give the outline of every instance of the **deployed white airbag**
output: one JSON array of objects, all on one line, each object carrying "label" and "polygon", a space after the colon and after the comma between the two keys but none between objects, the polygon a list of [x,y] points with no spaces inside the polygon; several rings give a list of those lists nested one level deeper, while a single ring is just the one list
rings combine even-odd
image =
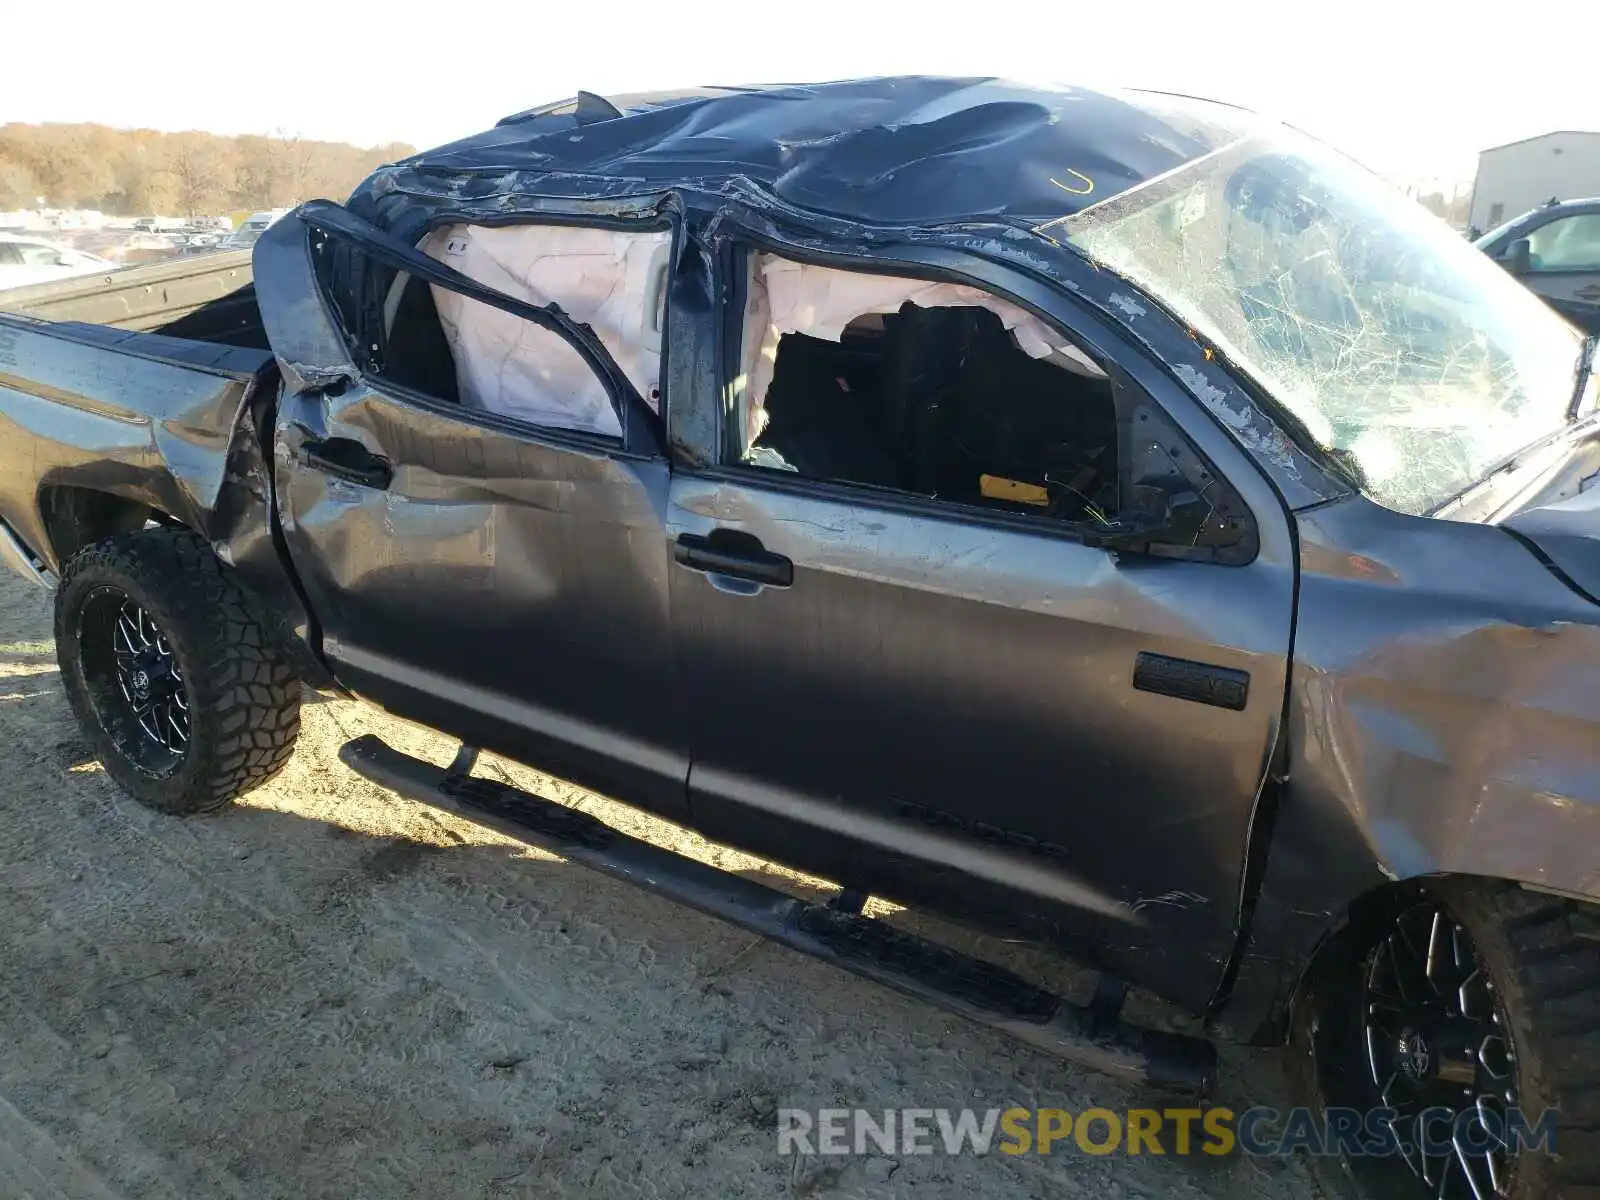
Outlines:
[{"label": "deployed white airbag", "polygon": [[977,306],[996,314],[1022,351],[1032,358],[1050,360],[1074,373],[1103,379],[1104,371],[1062,335],[1033,314],[1008,301],[969,286],[864,273],[803,264],[767,254],[754,255],[745,308],[744,353],[747,446],[753,443],[765,425],[764,400],[773,378],[779,342],[784,334],[797,333],[837,342],[850,322],[868,314],[894,314],[907,302],[923,308]]},{"label": "deployed white airbag", "polygon": [[[589,325],[646,402],[658,408],[664,284],[671,239],[670,231],[634,233],[598,229],[524,224],[499,227],[453,225],[434,231],[419,244],[422,251],[485,286],[534,305],[557,304],[575,321]],[[602,382],[563,338],[522,318],[432,284],[431,291],[454,362],[462,403],[544,425],[621,436],[618,419]]]}]

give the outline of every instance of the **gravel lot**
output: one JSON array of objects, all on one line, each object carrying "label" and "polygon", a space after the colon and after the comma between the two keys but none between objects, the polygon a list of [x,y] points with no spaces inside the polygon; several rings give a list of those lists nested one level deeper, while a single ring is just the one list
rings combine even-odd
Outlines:
[{"label": "gravel lot", "polygon": [[[8,574],[0,583],[0,1197],[438,1198],[586,1196],[1253,1197],[1303,1197],[1311,1186],[1301,1165],[1228,1158],[1025,1156],[800,1159],[776,1154],[775,1111],[779,1106],[1133,1107],[1152,1099],[716,922],[397,797],[351,774],[335,758],[342,740],[368,730],[441,762],[453,749],[445,740],[354,702],[308,703],[299,753],[283,777],[222,816],[186,822],[158,816],[125,799],[86,753],[61,693],[44,596]],[[810,882],[523,768],[486,759],[482,766],[660,843],[803,891]],[[1220,1099],[1239,1106],[1282,1099],[1271,1055],[1228,1052]],[[965,944],[1057,986],[1080,989],[1084,982],[1060,962],[968,935]]]}]

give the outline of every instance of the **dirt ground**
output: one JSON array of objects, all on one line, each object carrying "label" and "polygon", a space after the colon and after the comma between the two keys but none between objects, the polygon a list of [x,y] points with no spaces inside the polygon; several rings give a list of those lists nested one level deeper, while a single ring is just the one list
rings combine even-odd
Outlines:
[{"label": "dirt ground", "polygon": [[[128,801],[87,754],[61,693],[45,596],[9,574],[0,579],[0,1198],[350,1198],[874,1196],[967,1197],[1296,1197],[1311,1187],[1299,1164],[1228,1158],[1042,1156],[810,1158],[777,1155],[776,1108],[850,1106],[1127,1108],[1152,1099],[732,928],[395,796],[349,772],[335,757],[344,739],[368,731],[441,762],[453,749],[445,740],[358,703],[320,699],[307,705],[298,755],[282,777],[218,818],[165,819]],[[811,883],[524,768],[488,760],[481,766],[662,844],[802,890]],[[1227,1052],[1220,1099],[1240,1107],[1282,1099],[1270,1054]],[[1084,981],[1056,961],[969,935],[967,945],[1060,987]]]}]

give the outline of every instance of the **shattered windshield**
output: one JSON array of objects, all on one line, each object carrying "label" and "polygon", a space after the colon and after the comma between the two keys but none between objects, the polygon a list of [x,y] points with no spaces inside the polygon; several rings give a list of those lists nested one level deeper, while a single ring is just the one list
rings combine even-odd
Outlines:
[{"label": "shattered windshield", "polygon": [[1356,471],[1370,497],[1398,511],[1424,515],[1465,490],[1516,451],[1559,429],[1566,419],[1581,342],[1578,332],[1437,218],[1346,158],[1292,131],[1276,129],[1241,140],[1065,220],[1059,227],[1080,250],[1143,287],[1212,343],[1302,421],[1314,439]]}]

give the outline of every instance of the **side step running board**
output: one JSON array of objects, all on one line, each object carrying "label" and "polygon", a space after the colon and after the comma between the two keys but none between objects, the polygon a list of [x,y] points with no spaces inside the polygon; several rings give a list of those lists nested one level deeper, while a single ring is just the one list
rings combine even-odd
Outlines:
[{"label": "side step running board", "polygon": [[1216,1049],[1204,1039],[1131,1025],[1116,1018],[1115,1007],[1086,1008],[1065,1001],[1006,970],[850,911],[853,906],[806,902],[769,887],[628,836],[589,815],[503,784],[438,767],[394,749],[372,734],[344,744],[339,757],[356,772],[407,797],[446,810],[734,924],[983,1025],[1000,1030],[1052,1055],[1122,1078],[1200,1094],[1210,1091],[1216,1072]]}]

